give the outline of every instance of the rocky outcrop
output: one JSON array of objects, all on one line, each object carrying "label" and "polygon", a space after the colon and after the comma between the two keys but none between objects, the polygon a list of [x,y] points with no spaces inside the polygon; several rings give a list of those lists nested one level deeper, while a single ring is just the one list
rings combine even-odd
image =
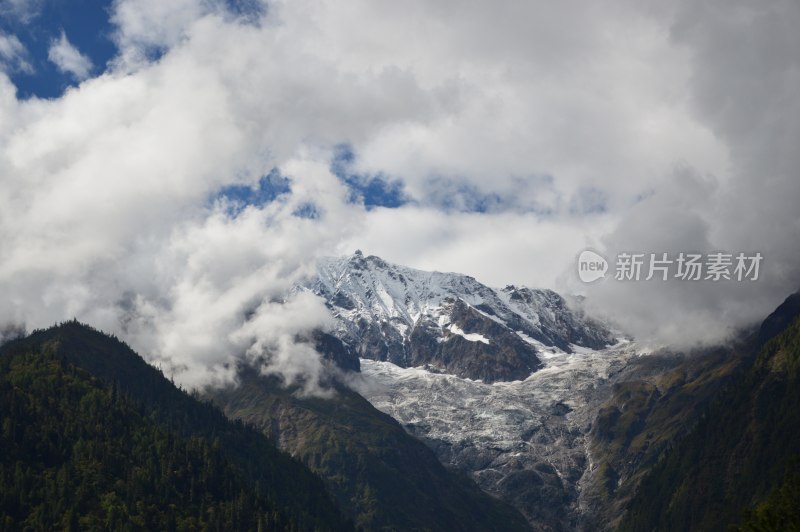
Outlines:
[{"label": "rocky outcrop", "polygon": [[412,329],[408,345],[409,365],[432,367],[454,375],[486,382],[523,380],[542,366],[534,347],[520,338],[517,334],[484,315],[461,300],[456,300],[448,309],[450,322],[444,325],[428,320],[420,320]]}]

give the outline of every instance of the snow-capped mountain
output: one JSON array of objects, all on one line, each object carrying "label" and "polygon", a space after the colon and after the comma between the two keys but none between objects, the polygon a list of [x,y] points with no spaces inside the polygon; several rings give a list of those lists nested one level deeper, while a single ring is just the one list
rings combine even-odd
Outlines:
[{"label": "snow-capped mountain", "polygon": [[615,343],[615,339],[606,327],[584,316],[576,301],[569,302],[553,291],[508,286],[502,289],[489,288],[470,276],[453,273],[428,272],[391,264],[375,256],[365,256],[357,250],[351,257],[323,259],[318,266],[318,276],[299,289],[311,290],[325,299],[337,321],[335,335],[355,350],[362,358],[391,362],[402,367],[422,367],[486,382],[523,380],[542,367],[541,351],[571,352],[577,347],[599,349]]},{"label": "snow-capped mountain", "polygon": [[[686,433],[721,386],[768,336],[748,340],[739,346],[702,349],[683,354],[665,349],[654,353],[642,352],[631,339],[617,339],[605,326],[583,315],[580,301],[565,298],[552,291],[510,286],[493,290],[464,274],[417,271],[356,252],[353,256],[321,261],[317,276],[296,290],[311,290],[325,299],[338,325],[330,334],[341,341],[341,351],[360,356],[360,372],[345,377],[349,386],[431,448],[441,462],[470,476],[483,490],[516,507],[536,530],[560,531],[609,529],[618,524],[643,480],[665,450]],[[776,329],[766,322],[761,331]]]},{"label": "snow-capped mountain", "polygon": [[361,376],[352,378],[351,385],[377,408],[398,420],[407,430],[429,444],[441,461],[468,474],[486,491],[514,505],[537,527],[546,523],[551,530],[569,529],[578,517],[578,484],[588,466],[586,433],[597,408],[599,392],[636,352],[631,343],[620,343],[606,326],[585,316],[577,299],[567,299],[552,291],[522,287],[489,288],[466,274],[429,272],[396,265],[358,251],[351,256],[320,260],[317,276],[296,289],[309,290],[324,298],[337,323],[333,334],[361,357]]}]

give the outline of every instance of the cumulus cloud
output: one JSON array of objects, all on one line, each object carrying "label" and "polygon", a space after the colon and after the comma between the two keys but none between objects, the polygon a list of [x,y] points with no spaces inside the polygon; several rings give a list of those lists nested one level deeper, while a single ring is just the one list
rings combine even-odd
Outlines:
[{"label": "cumulus cloud", "polygon": [[48,59],[55,64],[59,70],[70,75],[79,81],[85,80],[89,76],[93,66],[91,61],[87,56],[83,54],[73,45],[68,40],[63,30],[59,38],[53,41],[48,51]]},{"label": "cumulus cloud", "polygon": [[[61,54],[62,67],[84,81],[59,99],[18,101],[8,80],[0,76],[0,259],[0,322],[39,327],[74,316],[121,335],[189,387],[231,380],[238,359],[262,360],[265,370],[295,382],[314,382],[322,369],[317,357],[293,338],[328,322],[322,303],[306,295],[288,299],[291,285],[312,272],[316,256],[359,249],[411,266],[465,272],[491,284],[517,283],[585,291],[600,310],[643,339],[711,341],[767,312],[797,285],[798,128],[796,7],[793,2],[738,2],[735,7],[677,2],[658,6],[620,0],[609,4],[533,2],[380,2],[356,0],[335,6],[320,0],[277,1],[247,18],[229,11],[223,2],[117,0],[112,15],[119,52],[109,71],[88,80],[91,66]],[[574,258],[587,245],[611,253],[619,249],[761,251],[765,257],[762,280],[753,284],[691,286],[679,283],[582,286],[575,283]],[[398,209],[364,209],[328,167],[342,144],[355,153],[350,171],[400,181],[411,202]],[[290,180],[290,191],[263,205],[234,206],[217,192],[229,185],[253,186],[274,168]]]},{"label": "cumulus cloud", "polygon": [[[177,50],[133,75],[110,73],[86,82],[59,100],[9,103],[9,126],[1,163],[8,178],[2,182],[2,283],[10,290],[2,309],[3,321],[37,327],[72,316],[120,333],[184,384],[193,386],[230,379],[237,355],[253,356],[253,344],[270,349],[266,368],[280,367],[289,381],[295,377],[285,367],[289,348],[302,360],[303,348],[292,348],[294,335],[275,329],[254,333],[248,323],[273,323],[266,318],[277,313],[292,284],[307,274],[316,253],[331,253],[330,243],[338,242],[354,214],[347,207],[345,187],[330,172],[324,148],[303,147],[304,128],[293,136],[281,128],[290,118],[280,119],[281,96],[238,98],[239,82],[251,72],[246,64],[230,65],[224,52],[213,58],[205,56],[218,38],[237,48],[236,34],[249,41],[251,56],[261,60],[258,36],[211,17],[199,50]],[[230,209],[225,199],[213,200],[220,187],[233,183],[253,184],[276,165],[292,182],[292,193],[261,207]],[[322,325],[311,303],[291,300],[285,304],[308,307],[304,320],[297,320],[294,333]],[[294,215],[302,206],[314,203],[319,216],[312,220]],[[281,121],[271,129],[263,116],[272,116]],[[279,69],[265,57],[265,68]]]},{"label": "cumulus cloud", "polygon": [[[158,273],[158,282],[139,278],[140,289],[123,294],[125,313],[122,317],[123,330],[138,345],[144,347],[165,370],[192,386],[229,382],[235,379],[236,364],[243,357],[262,364],[264,373],[281,375],[289,384],[301,381],[307,391],[313,391],[323,376],[320,359],[309,346],[295,343],[296,336],[329,326],[329,315],[322,301],[307,294],[288,295],[293,284],[313,272],[313,248],[326,249],[326,242],[338,240],[340,228],[311,227],[316,222],[294,216],[299,199],[287,199],[262,208],[248,207],[234,218],[230,217],[224,203],[218,203],[204,220],[184,224],[173,233],[160,251],[156,264],[145,265],[141,274]],[[325,219],[335,225],[336,217]]]},{"label": "cumulus cloud", "polygon": [[165,52],[187,38],[193,23],[209,13],[222,13],[222,2],[209,2],[193,0],[177,0],[169,2],[161,2],[157,0],[129,0],[116,2],[111,21],[116,25],[115,37],[119,45],[121,52],[116,62],[122,68],[134,68],[138,65],[145,64],[153,57]]},{"label": "cumulus cloud", "polygon": [[4,71],[15,70],[21,70],[27,72],[32,72],[33,68],[27,60],[28,52],[16,36],[0,33],[0,70]]},{"label": "cumulus cloud", "polygon": [[[613,229],[612,220],[606,215],[598,214],[582,217],[544,219],[536,213],[505,212],[492,214],[476,213],[452,213],[428,207],[409,206],[402,209],[374,209],[367,214],[363,230],[345,240],[339,248],[340,253],[350,253],[355,249],[361,249],[390,261],[423,269],[469,273],[490,286],[502,287],[508,284],[519,284],[537,287],[554,287],[564,274],[565,264],[572,264],[577,249],[594,244],[589,235]],[[571,291],[581,287],[567,287]]]},{"label": "cumulus cloud", "polygon": [[691,166],[679,168],[654,186],[652,194],[626,212],[615,230],[600,243],[613,255],[622,250],[639,250],[643,252],[718,251],[753,254],[759,252],[764,256],[759,281],[747,283],[687,283],[682,281],[602,285],[593,290],[598,304],[615,315],[638,336],[666,343],[711,343],[734,333],[737,328],[759,321],[786,296],[800,287],[800,251],[794,243],[800,236],[800,219],[796,208],[800,195],[800,157],[794,148],[800,140],[800,107],[793,96],[800,77],[800,59],[795,52],[800,38],[788,28],[800,20],[800,6],[793,2],[777,2],[766,5],[754,2],[681,4],[670,19],[670,39],[674,44],[692,51],[689,63],[692,74],[686,97],[693,115],[727,147],[729,163],[724,170],[708,175]]}]

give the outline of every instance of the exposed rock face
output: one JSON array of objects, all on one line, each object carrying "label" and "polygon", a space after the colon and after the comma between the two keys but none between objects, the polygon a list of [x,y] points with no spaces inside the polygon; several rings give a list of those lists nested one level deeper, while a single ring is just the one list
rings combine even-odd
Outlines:
[{"label": "exposed rock face", "polygon": [[324,359],[329,361],[341,369],[347,371],[360,372],[360,361],[357,353],[339,339],[331,334],[320,331],[315,331],[312,335],[311,340],[316,351],[320,353]]},{"label": "exposed rock face", "polygon": [[506,327],[494,321],[459,299],[453,303],[443,305],[443,309],[450,314],[450,326],[443,328],[431,319],[421,319],[412,328],[408,344],[407,360],[410,366],[424,366],[436,368],[448,373],[466,378],[479,379],[489,383],[501,380],[522,380],[541,367],[535,348]]},{"label": "exposed rock face", "polygon": [[573,305],[555,292],[510,286],[500,290],[491,289],[465,274],[427,272],[390,264],[380,258],[356,253],[350,257],[324,260],[319,266],[319,275],[297,290],[310,290],[325,298],[339,324],[334,334],[364,358],[391,362],[402,367],[426,366],[430,369],[486,382],[521,380],[542,367],[537,350],[553,348],[570,353],[576,346],[597,349],[613,344],[616,340],[607,328],[583,315],[576,300]]}]

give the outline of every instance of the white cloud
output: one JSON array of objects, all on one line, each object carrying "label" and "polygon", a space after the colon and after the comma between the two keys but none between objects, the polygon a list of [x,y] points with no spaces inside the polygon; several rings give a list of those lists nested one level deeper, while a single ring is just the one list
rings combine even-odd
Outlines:
[{"label": "white cloud", "polygon": [[33,68],[27,60],[28,54],[26,49],[16,36],[12,35],[6,35],[0,32],[0,70],[21,70],[27,72],[33,72]]},{"label": "white cloud", "polygon": [[92,63],[88,56],[84,55],[73,45],[68,40],[63,30],[59,39],[53,41],[48,51],[48,59],[55,64],[60,71],[69,74],[77,80],[82,81],[88,78],[93,67]]},{"label": "white cloud", "polygon": [[132,69],[148,62],[149,57],[157,55],[175,46],[185,39],[193,23],[205,15],[221,11],[220,1],[175,0],[168,2],[156,0],[126,0],[115,2],[115,8],[112,15],[112,23],[116,25],[115,37],[121,52],[117,62],[119,68]]},{"label": "white cloud", "polygon": [[797,179],[800,157],[795,147],[800,140],[800,106],[794,96],[800,77],[800,59],[794,51],[800,46],[800,36],[790,29],[800,21],[800,4],[786,0],[767,5],[756,2],[740,2],[733,6],[724,2],[679,4],[670,27],[671,42],[692,52],[689,64],[692,73],[685,97],[696,120],[706,126],[727,148],[730,155],[727,167],[712,177],[692,169],[680,170],[654,187],[654,193],[630,210],[604,242],[612,254],[624,248],[646,252],[715,251],[760,253],[764,256],[759,281],[728,284],[679,282],[601,286],[592,291],[598,303],[641,337],[663,342],[712,343],[732,334],[735,328],[759,321],[800,284],[800,249],[794,243],[800,234],[800,219],[796,207],[800,198],[800,183]]},{"label": "white cloud", "polygon": [[[405,2],[401,8],[382,3],[356,0],[343,7],[312,1],[278,3],[277,16],[288,25],[302,50],[336,64],[339,71],[359,77],[377,72],[400,72],[418,91],[404,90],[404,101],[429,99],[430,104],[369,136],[357,139],[362,170],[403,177],[415,195],[423,199],[438,195],[437,184],[429,178],[438,176],[470,185],[484,192],[519,193],[519,182],[555,175],[557,194],[543,200],[557,209],[582,187],[601,187],[615,207],[627,204],[679,161],[690,160],[704,171],[720,172],[727,162],[726,150],[704,125],[693,119],[682,91],[690,76],[686,51],[672,45],[664,21],[648,17],[623,1],[600,7],[589,3],[505,2],[500,4]],[[527,201],[541,201],[532,186]]]},{"label": "white cloud", "polygon": [[[705,246],[765,254],[764,282],[730,290],[648,285],[632,291],[590,292],[594,300],[642,337],[708,339],[764,314],[797,285],[797,157],[796,51],[790,27],[798,18],[790,2],[719,17],[689,3],[647,7],[622,0],[608,4],[533,2],[409,2],[398,4],[356,0],[338,5],[312,0],[272,3],[263,19],[246,24],[215,2],[118,0],[113,7],[120,52],[114,67],[57,99],[18,101],[8,80],[0,77],[0,288],[0,321],[39,327],[74,316],[120,334],[190,386],[229,378],[237,356],[271,355],[269,368],[291,379],[320,369],[304,348],[294,348],[293,334],[326,323],[318,301],[301,299],[284,308],[277,303],[294,281],[310,272],[316,256],[358,248],[416,267],[467,272],[490,284],[521,283],[568,288],[575,255],[584,248]],[[403,179],[416,205],[368,211],[346,202],[347,190],[327,169],[335,144],[351,144],[357,170]],[[292,179],[292,193],[232,218],[226,204],[210,200],[224,184],[253,184],[275,166]],[[497,197],[514,208],[480,214],[440,209],[441,202],[463,190]],[[320,219],[299,218],[292,213],[309,202],[316,206]],[[79,61],[68,69],[82,79],[91,69]]]},{"label": "white cloud", "polygon": [[596,245],[600,236],[613,227],[611,217],[600,215],[578,218],[543,219],[536,214],[510,212],[494,214],[468,213],[460,214],[448,213],[430,208],[408,207],[401,209],[376,209],[367,214],[362,230],[342,243],[338,251],[343,254],[359,249],[366,253],[378,255],[390,261],[422,269],[468,273],[489,286],[501,287],[510,284],[552,288],[557,285],[564,274],[564,265],[572,262],[578,251],[587,246]]}]

